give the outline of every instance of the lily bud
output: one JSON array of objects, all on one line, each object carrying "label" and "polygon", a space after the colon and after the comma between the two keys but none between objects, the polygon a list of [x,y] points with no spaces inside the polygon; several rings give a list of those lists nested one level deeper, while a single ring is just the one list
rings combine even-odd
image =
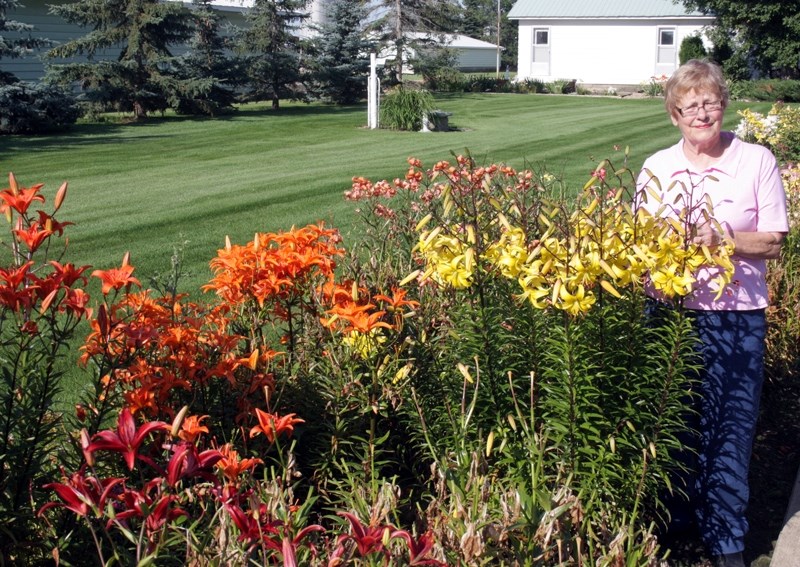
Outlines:
[{"label": "lily bud", "polygon": [[54,203],[54,212],[58,211],[62,204],[65,198],[67,191],[68,184],[65,180],[62,184],[57,192]]}]

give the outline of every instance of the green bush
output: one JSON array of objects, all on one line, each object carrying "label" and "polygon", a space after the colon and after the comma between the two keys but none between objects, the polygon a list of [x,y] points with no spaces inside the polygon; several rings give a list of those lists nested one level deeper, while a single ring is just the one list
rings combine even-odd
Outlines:
[{"label": "green bush", "polygon": [[412,89],[401,85],[385,95],[380,105],[380,123],[383,128],[398,130],[405,130],[416,131],[421,128],[423,116],[427,115],[434,107],[434,99],[426,89]]},{"label": "green bush", "polygon": [[766,80],[744,81],[736,82],[731,94],[735,94],[735,98],[748,100],[773,102],[777,101],[790,102],[800,102],[800,80],[764,79]]},{"label": "green bush", "polygon": [[681,65],[692,59],[703,59],[707,54],[706,50],[703,44],[702,38],[698,35],[684,37],[679,50],[679,60]]},{"label": "green bush", "polygon": [[0,87],[0,134],[29,134],[44,133],[63,130],[75,123],[81,114],[74,98],[71,94],[60,87],[26,82],[19,82]]}]

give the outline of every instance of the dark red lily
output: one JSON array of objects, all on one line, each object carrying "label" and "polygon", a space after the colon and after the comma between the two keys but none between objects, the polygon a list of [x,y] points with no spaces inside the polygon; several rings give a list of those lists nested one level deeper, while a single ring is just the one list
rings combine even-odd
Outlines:
[{"label": "dark red lily", "polygon": [[344,541],[351,540],[355,542],[358,552],[361,557],[365,557],[372,553],[386,553],[383,542],[387,535],[387,530],[389,537],[394,530],[391,526],[364,526],[354,514],[347,512],[339,512],[338,514],[348,519],[351,525],[352,534],[344,534],[338,537],[338,544],[342,544]]},{"label": "dark red lily", "polygon": [[187,442],[181,442],[172,447],[173,454],[167,467],[167,481],[170,486],[176,486],[179,481],[184,478],[200,477],[210,481],[216,480],[213,470],[214,465],[224,457],[220,451],[212,449],[199,452],[194,444]]},{"label": "dark red lily", "polygon": [[83,471],[74,473],[62,483],[48,483],[42,488],[54,490],[62,502],[53,501],[47,503],[38,510],[39,516],[48,509],[54,507],[63,507],[72,511],[79,516],[85,516],[93,511],[98,517],[102,514],[105,507],[105,503],[113,489],[125,480],[121,478],[112,478],[101,480],[93,476],[85,477]]},{"label": "dark red lily", "polygon": [[431,565],[445,567],[446,563],[433,558],[427,557],[433,548],[435,541],[433,534],[429,531],[423,534],[416,540],[411,535],[407,530],[398,530],[392,533],[392,537],[398,537],[403,539],[407,542],[409,553],[409,565],[414,566]]},{"label": "dark red lily", "polygon": [[105,450],[122,453],[129,470],[133,470],[137,458],[153,466],[156,466],[151,459],[144,455],[139,454],[140,447],[150,433],[159,430],[170,430],[172,426],[162,421],[147,422],[137,429],[134,418],[129,409],[125,407],[120,414],[116,432],[109,430],[103,431],[96,434],[92,443],[87,447],[87,451],[93,453],[99,450]]},{"label": "dark red lily", "polygon": [[108,521],[109,526],[116,522],[125,522],[130,518],[142,518],[145,522],[145,529],[148,534],[153,534],[165,525],[180,516],[189,516],[182,508],[171,506],[177,500],[177,496],[173,494],[164,494],[161,490],[162,478],[156,478],[147,483],[142,490],[125,490],[121,497],[124,509],[116,513],[114,518]]}]

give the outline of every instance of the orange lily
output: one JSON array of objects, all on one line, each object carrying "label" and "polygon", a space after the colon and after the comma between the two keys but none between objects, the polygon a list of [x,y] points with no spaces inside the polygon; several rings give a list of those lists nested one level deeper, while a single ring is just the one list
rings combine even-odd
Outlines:
[{"label": "orange lily", "polygon": [[284,416],[280,416],[268,413],[256,408],[255,412],[259,422],[259,425],[253,427],[250,432],[251,438],[263,433],[270,442],[274,442],[281,433],[285,432],[292,433],[295,424],[304,423],[304,420],[295,417],[296,413],[291,413]]},{"label": "orange lily", "polygon": [[102,282],[102,293],[106,296],[112,289],[117,290],[125,286],[129,286],[133,283],[141,287],[140,281],[131,275],[135,268],[128,264],[123,264],[121,267],[108,270],[96,270],[92,272],[91,276],[100,278]]},{"label": "orange lily", "polygon": [[16,192],[11,189],[5,189],[0,192],[0,198],[3,202],[0,206],[0,212],[5,213],[12,208],[20,214],[25,214],[33,201],[45,202],[44,196],[38,195],[39,190],[45,185],[41,183],[28,188],[20,187]]}]

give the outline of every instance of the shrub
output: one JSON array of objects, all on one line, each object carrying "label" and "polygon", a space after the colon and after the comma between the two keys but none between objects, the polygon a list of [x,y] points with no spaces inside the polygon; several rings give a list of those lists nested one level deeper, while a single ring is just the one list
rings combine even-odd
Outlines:
[{"label": "shrub", "polygon": [[737,82],[735,91],[737,99],[774,102],[781,101],[786,103],[795,102],[800,102],[800,81],[796,80],[787,80],[769,79],[767,80],[743,81]]},{"label": "shrub", "polygon": [[702,38],[698,35],[691,35],[685,37],[682,41],[679,50],[679,61],[681,65],[692,59],[703,59],[707,54]]},{"label": "shrub", "polygon": [[81,114],[73,96],[61,87],[37,83],[18,82],[0,87],[0,134],[28,134],[45,133],[63,130],[76,122]]},{"label": "shrub", "polygon": [[412,89],[401,85],[387,93],[381,101],[380,108],[380,122],[381,126],[388,129],[417,131],[421,128],[423,118],[434,108],[434,100],[430,93],[423,89]]}]

